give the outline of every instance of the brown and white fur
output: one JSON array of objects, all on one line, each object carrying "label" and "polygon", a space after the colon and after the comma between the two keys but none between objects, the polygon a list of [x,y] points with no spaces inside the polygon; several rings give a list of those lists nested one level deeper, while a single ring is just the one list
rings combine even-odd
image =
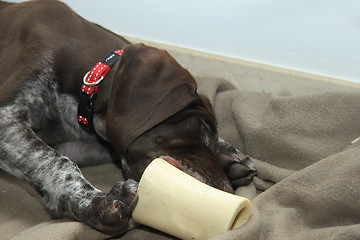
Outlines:
[{"label": "brown and white fur", "polygon": [[[33,185],[43,196],[47,207],[54,216],[71,218],[83,222],[100,231],[107,233],[120,233],[132,227],[131,214],[137,200],[137,183],[143,171],[153,158],[161,156],[187,173],[212,186],[228,191],[235,187],[248,184],[255,172],[249,158],[228,144],[217,136],[215,117],[211,106],[205,98],[197,94],[195,80],[167,52],[139,44],[133,44],[107,30],[80,17],[64,4],[56,1],[36,1],[17,4],[0,2],[0,168]],[[123,55],[100,86],[95,105],[94,126],[96,133],[89,131],[77,122],[78,92],[81,86],[83,76],[97,61],[115,49],[124,49]],[[78,166],[92,165],[121,160],[127,181],[116,183],[110,192],[102,192],[90,184],[83,176]],[[161,97],[164,101],[156,102]],[[138,86],[146,87],[145,91]]]}]

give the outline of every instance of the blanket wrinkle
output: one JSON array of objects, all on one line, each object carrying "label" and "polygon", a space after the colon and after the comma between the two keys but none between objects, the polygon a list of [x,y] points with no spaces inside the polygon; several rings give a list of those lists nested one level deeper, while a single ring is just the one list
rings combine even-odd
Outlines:
[{"label": "blanket wrinkle", "polygon": [[[276,184],[266,191],[258,195],[252,202],[254,209],[254,214],[251,220],[243,227],[212,239],[239,239],[240,236],[244,239],[360,239],[360,205],[359,190],[358,186],[360,173],[360,162],[358,159],[360,155],[360,146],[357,147],[349,148],[342,152],[321,160],[315,164],[293,174],[286,179]],[[251,232],[249,229],[261,232],[259,238],[252,238],[259,233]]]},{"label": "blanket wrinkle", "polygon": [[[312,94],[292,96],[288,94],[277,95],[261,92],[253,92],[237,89],[224,79],[202,77],[197,79],[200,93],[208,96],[215,108],[220,136],[251,157],[259,173],[249,185],[236,189],[236,194],[247,197],[251,200],[254,212],[248,223],[240,228],[214,237],[215,240],[242,239],[252,240],[325,239],[342,239],[347,240],[360,239],[360,190],[358,186],[360,181],[360,142],[350,143],[360,135],[360,107],[360,92],[330,92],[323,94]],[[48,213],[42,205],[40,196],[30,187],[23,182],[0,171],[0,239],[103,239],[108,237],[80,223],[67,220],[52,220]],[[81,170],[93,185],[103,190],[109,190],[115,182],[124,179],[121,171],[114,163],[84,168]],[[129,232],[119,238],[124,240],[143,239],[174,239],[169,236],[161,234],[157,231],[142,227]]]},{"label": "blanket wrinkle", "polygon": [[252,158],[252,162],[254,163],[255,167],[258,171],[258,175],[257,176],[262,179],[268,181],[275,183],[279,182],[292,174],[296,172],[296,171],[278,167],[262,161]]},{"label": "blanket wrinkle", "polygon": [[[237,90],[235,86],[231,83],[221,78],[215,78],[210,76],[208,77],[197,77],[196,79],[197,81],[198,93],[205,95],[208,97],[212,105],[216,104],[215,103],[216,97],[219,93],[233,90]],[[207,83],[211,82],[211,84]]]},{"label": "blanket wrinkle", "polygon": [[274,185],[275,183],[268,180],[265,180],[260,178],[256,176],[255,176],[253,180],[254,185],[257,190],[262,192],[268,189]]},{"label": "blanket wrinkle", "polygon": [[[344,150],[357,135],[360,127],[357,122],[359,115],[358,107],[355,103],[360,97],[359,93],[344,94],[336,93],[318,94],[302,96],[288,97],[276,97],[276,101],[263,101],[264,107],[260,108],[252,104],[256,101],[256,96],[263,95],[262,93],[250,95],[237,105],[247,106],[248,112],[238,110],[237,114],[243,116],[236,118],[237,124],[242,126],[243,133],[239,132],[241,138],[246,146],[245,153],[255,158],[264,160],[279,167],[283,167],[294,170],[299,170],[323,158],[340,151]],[[254,124],[251,118],[247,118],[248,115],[257,115],[261,121],[261,125],[257,122]],[[297,159],[297,161],[289,161],[289,159]],[[244,94],[239,91],[239,95]]]}]

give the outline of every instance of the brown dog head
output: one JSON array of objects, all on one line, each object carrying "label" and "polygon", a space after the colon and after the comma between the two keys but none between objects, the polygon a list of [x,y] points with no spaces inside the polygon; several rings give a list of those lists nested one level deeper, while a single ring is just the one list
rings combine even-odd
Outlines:
[{"label": "brown dog head", "polygon": [[217,134],[215,117],[210,104],[197,94],[195,80],[188,71],[183,68],[165,51],[139,44],[126,46],[115,74],[106,116],[106,125],[107,137],[117,153],[123,156],[129,169],[126,173],[128,177],[139,180],[144,169],[154,158],[162,156],[171,163],[189,174],[210,185],[224,190],[231,191],[230,183],[226,176],[217,163],[215,151],[217,144]]}]

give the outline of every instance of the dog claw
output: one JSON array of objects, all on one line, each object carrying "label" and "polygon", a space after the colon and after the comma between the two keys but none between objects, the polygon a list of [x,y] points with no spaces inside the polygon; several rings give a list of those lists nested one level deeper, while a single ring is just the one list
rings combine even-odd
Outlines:
[{"label": "dog claw", "polygon": [[[249,184],[254,176],[257,175],[257,171],[254,166],[251,160],[248,156],[241,153],[241,155],[237,154],[233,155],[234,160],[228,168],[227,170],[227,174],[234,188],[236,188],[240,186],[244,186]],[[241,157],[240,159],[238,158]]]},{"label": "dog claw", "polygon": [[224,171],[229,178],[234,188],[236,188],[240,186],[244,186],[249,184],[254,176],[257,175],[257,171],[254,166],[249,156],[244,154],[227,143],[223,140],[221,140],[221,144],[218,150],[218,154],[219,162]]}]

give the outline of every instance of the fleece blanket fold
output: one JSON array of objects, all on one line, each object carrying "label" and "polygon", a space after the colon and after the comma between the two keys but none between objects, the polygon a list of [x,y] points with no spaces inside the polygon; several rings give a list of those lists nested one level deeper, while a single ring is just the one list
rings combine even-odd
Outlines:
[{"label": "fleece blanket fold", "polygon": [[[235,88],[225,79],[198,77],[198,92],[207,95],[214,106],[218,122],[219,135],[243,152],[249,155],[259,173],[248,186],[240,187],[235,193],[251,199],[254,213],[249,222],[240,228],[212,238],[217,240],[230,239],[272,239],[276,240],[301,239],[360,239],[360,143],[354,140],[360,136],[360,92],[330,92],[321,94],[296,96],[286,95],[274,95],[262,92],[251,92]],[[83,224],[66,219],[52,219],[46,210],[39,195],[32,187],[0,170],[0,239],[105,239],[110,237],[94,230]],[[97,187],[103,190],[109,190],[114,183],[124,178],[116,164],[106,164],[99,166],[82,168],[84,175]],[[171,237],[145,227],[141,227],[116,237],[120,239],[172,239]]]}]

